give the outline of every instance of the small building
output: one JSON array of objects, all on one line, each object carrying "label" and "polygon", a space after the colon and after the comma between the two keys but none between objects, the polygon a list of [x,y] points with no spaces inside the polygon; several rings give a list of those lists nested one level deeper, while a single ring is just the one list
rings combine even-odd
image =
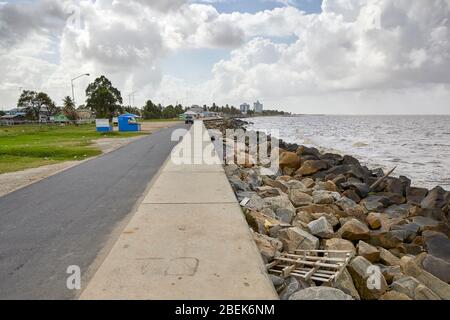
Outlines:
[{"label": "small building", "polygon": [[7,114],[3,116],[0,117],[0,123],[3,125],[17,125],[26,123],[26,114],[24,113],[18,113],[14,114]]},{"label": "small building", "polygon": [[195,113],[202,114],[204,112],[204,108],[197,105],[193,105],[188,111],[197,112]]},{"label": "small building", "polygon": [[125,115],[121,115],[118,117],[118,121],[119,131],[122,132],[137,132],[141,131],[141,124],[138,123],[139,116],[132,114],[123,114]]},{"label": "small building", "polygon": [[76,111],[79,119],[82,120],[87,120],[94,119],[93,112],[90,110],[86,108],[82,108],[84,109],[77,109]]},{"label": "small building", "polygon": [[259,99],[258,101],[254,103],[254,112],[257,113],[263,113],[263,104],[259,102]]},{"label": "small building", "polygon": [[242,103],[244,104],[240,105],[240,112],[243,114],[248,114],[248,113],[250,110],[250,105],[247,103]]},{"label": "small building", "polygon": [[58,115],[50,117],[50,121],[54,123],[61,123],[59,124],[68,123],[72,122],[68,119],[68,117],[67,116],[61,114],[59,115]]},{"label": "small building", "polygon": [[44,105],[40,108],[39,113],[39,123],[47,123],[51,121],[50,118],[48,106]]},{"label": "small building", "polygon": [[202,117],[203,115],[203,108],[201,108],[201,112],[199,109],[194,109],[192,108],[188,110],[183,114],[183,118],[184,120],[187,115],[191,116],[195,119],[198,119]]}]

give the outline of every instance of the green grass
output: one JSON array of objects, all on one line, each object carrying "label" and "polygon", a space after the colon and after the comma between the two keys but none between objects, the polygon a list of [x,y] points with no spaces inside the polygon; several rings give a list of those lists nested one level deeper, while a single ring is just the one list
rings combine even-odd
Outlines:
[{"label": "green grass", "polygon": [[117,132],[100,134],[96,132],[95,125],[87,125],[74,126],[70,125],[66,126],[29,125],[5,127],[0,127],[0,173],[12,172],[59,162],[73,160],[81,160],[101,154],[101,150],[92,146],[92,141],[100,138],[111,137],[119,138],[139,135],[142,133],[121,133]]}]

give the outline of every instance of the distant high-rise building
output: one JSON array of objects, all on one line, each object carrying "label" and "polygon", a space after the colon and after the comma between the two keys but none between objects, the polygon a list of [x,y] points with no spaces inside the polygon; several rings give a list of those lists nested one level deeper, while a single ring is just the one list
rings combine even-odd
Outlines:
[{"label": "distant high-rise building", "polygon": [[255,113],[262,113],[263,111],[263,104],[260,103],[259,100],[258,101],[254,103],[254,109]]},{"label": "distant high-rise building", "polygon": [[248,113],[250,109],[250,105],[246,103],[245,103],[241,105],[240,106],[240,110],[242,114],[246,114]]}]

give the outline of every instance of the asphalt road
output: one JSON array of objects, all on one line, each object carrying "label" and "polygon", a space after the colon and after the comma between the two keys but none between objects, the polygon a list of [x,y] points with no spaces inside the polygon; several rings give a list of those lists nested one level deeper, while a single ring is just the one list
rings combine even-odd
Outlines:
[{"label": "asphalt road", "polygon": [[159,131],[147,137],[140,139],[113,152],[91,160],[5,196],[0,198],[0,299],[72,299],[80,293],[75,290],[68,290],[66,285],[68,265],[78,265],[83,275],[83,284],[86,285],[88,270],[104,247],[118,236],[114,231],[130,214],[149,183],[166,159],[176,142],[171,142],[171,132],[185,125],[177,126]]}]

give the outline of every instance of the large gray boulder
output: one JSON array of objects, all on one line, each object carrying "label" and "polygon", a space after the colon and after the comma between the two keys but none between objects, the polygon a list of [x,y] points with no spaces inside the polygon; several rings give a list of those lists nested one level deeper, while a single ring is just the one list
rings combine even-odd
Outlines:
[{"label": "large gray boulder", "polygon": [[291,224],[293,219],[295,216],[295,211],[290,209],[285,208],[281,208],[277,210],[276,210],[275,214],[278,218],[281,221],[288,224]]},{"label": "large gray boulder", "polygon": [[280,292],[279,297],[280,295],[280,300],[288,300],[294,293],[309,287],[310,285],[304,281],[291,276],[286,279],[285,284],[286,282],[286,287]]},{"label": "large gray boulder", "polygon": [[442,233],[430,231],[426,231],[422,233],[425,240],[425,244],[427,248],[428,253],[436,257],[446,261],[450,263],[450,241],[446,235]]},{"label": "large gray boulder", "polygon": [[424,285],[422,284],[416,279],[410,276],[399,279],[391,284],[391,288],[396,291],[400,292],[415,300],[441,300],[440,297]]},{"label": "large gray boulder", "polygon": [[428,254],[427,254],[422,261],[421,265],[423,269],[440,279],[445,282],[448,283],[450,282],[450,263],[446,261]]},{"label": "large gray boulder", "polygon": [[338,289],[349,295],[350,295],[356,300],[360,300],[360,297],[358,292],[354,285],[353,280],[350,274],[346,268],[341,274],[338,279],[332,283],[333,287]]},{"label": "large gray boulder", "polygon": [[334,231],[332,226],[325,217],[322,217],[318,219],[313,221],[308,224],[308,228],[311,234],[318,237],[323,238],[330,238],[334,235]]},{"label": "large gray boulder", "polygon": [[421,207],[425,209],[433,209],[435,208],[440,209],[447,205],[450,200],[449,194],[441,187],[436,187],[429,192],[427,196],[423,199],[421,203]]},{"label": "large gray boulder", "polygon": [[387,291],[388,287],[386,280],[381,272],[378,267],[379,273],[374,265],[373,265],[366,259],[364,257],[358,256],[351,261],[348,267],[348,269],[353,279],[356,288],[362,300],[377,300]]},{"label": "large gray boulder", "polygon": [[265,206],[269,207],[275,212],[279,209],[288,209],[294,211],[295,211],[295,207],[292,204],[287,195],[283,194],[281,195],[276,197],[272,197],[264,198],[263,201]]},{"label": "large gray boulder", "polygon": [[449,285],[433,275],[428,272],[424,270],[419,266],[416,263],[412,258],[406,256],[401,259],[401,267],[404,274],[415,278],[421,283],[432,290],[435,293],[443,300],[450,300],[450,285]]}]

